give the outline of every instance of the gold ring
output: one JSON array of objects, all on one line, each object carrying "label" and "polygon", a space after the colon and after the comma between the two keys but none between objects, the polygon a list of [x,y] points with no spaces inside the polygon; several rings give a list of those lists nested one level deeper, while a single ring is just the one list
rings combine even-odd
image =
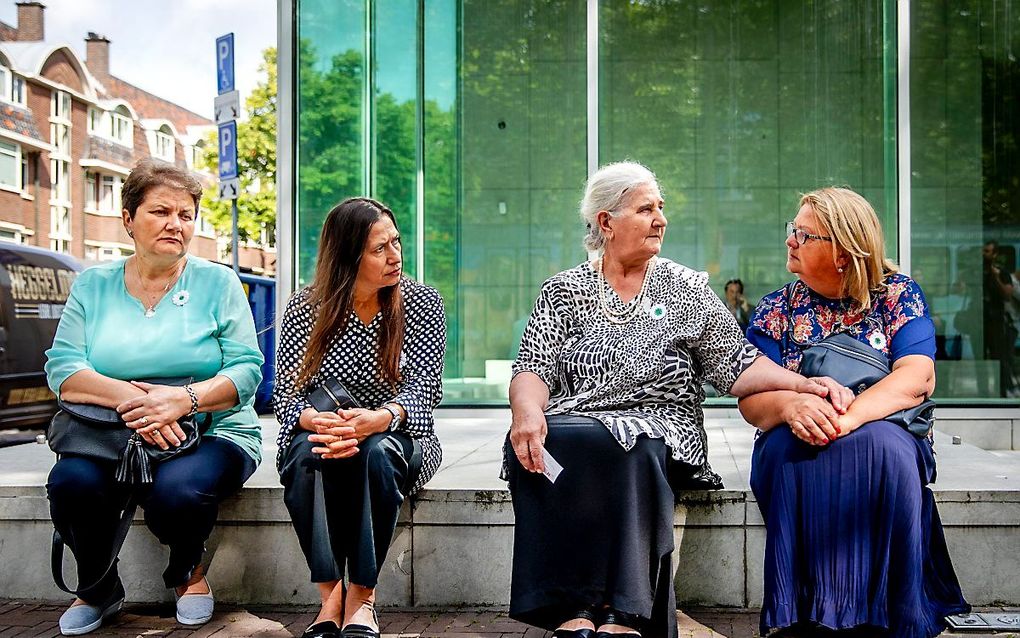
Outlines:
[{"label": "gold ring", "polygon": [[143,425],[148,423],[148,419],[147,416],[143,416],[140,420]]}]

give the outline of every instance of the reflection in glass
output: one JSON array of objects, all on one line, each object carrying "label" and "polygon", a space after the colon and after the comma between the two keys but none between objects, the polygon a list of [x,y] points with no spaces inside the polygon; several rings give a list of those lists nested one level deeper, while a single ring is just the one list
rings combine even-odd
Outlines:
[{"label": "reflection in glass", "polygon": [[1020,40],[1020,3],[1016,0],[973,0],[961,3],[922,0],[911,3],[911,122],[912,206],[911,231],[913,274],[926,291],[937,331],[937,397],[995,398],[1020,396],[1016,369],[1020,308],[1016,279],[1020,232],[1020,75],[1017,44]]}]

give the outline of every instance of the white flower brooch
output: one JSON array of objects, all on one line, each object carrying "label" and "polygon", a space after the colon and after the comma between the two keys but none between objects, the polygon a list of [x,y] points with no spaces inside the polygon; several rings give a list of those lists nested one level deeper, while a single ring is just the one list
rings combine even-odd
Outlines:
[{"label": "white flower brooch", "polygon": [[179,306],[183,306],[189,301],[190,297],[190,293],[186,290],[181,290],[173,295],[172,300],[172,304]]},{"label": "white flower brooch", "polygon": [[875,349],[880,351],[885,349],[887,342],[885,335],[881,332],[876,330],[868,335],[868,343]]}]

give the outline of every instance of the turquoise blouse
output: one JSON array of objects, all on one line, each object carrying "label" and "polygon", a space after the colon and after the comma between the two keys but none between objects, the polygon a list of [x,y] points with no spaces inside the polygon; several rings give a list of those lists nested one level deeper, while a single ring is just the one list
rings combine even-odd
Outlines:
[{"label": "turquoise blouse", "polygon": [[75,280],[57,329],[52,347],[47,352],[46,374],[49,387],[56,393],[67,378],[80,370],[89,369],[106,376],[122,380],[191,376],[199,382],[221,374],[234,382],[240,403],[231,409],[212,413],[212,423],[206,435],[221,437],[238,445],[258,463],[261,458],[261,428],[253,405],[255,392],[261,380],[262,355],[258,347],[252,314],[240,281],[230,269],[190,255],[184,270],[176,283],[158,303],[153,316],[145,317],[143,304],[128,293],[124,282],[125,260],[88,268]]}]

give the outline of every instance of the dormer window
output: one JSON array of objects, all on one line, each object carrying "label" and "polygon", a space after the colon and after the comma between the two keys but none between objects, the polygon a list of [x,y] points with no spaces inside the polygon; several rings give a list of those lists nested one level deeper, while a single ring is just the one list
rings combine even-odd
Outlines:
[{"label": "dormer window", "polygon": [[25,105],[25,86],[24,79],[12,73],[8,67],[0,65],[0,98],[4,101],[10,102],[21,105]]},{"label": "dormer window", "polygon": [[156,158],[173,163],[175,160],[175,140],[171,130],[167,125],[164,125],[155,132],[154,139],[154,147],[151,152]]},{"label": "dormer window", "polygon": [[117,109],[109,113],[110,120],[109,127],[109,135],[114,141],[127,146],[132,146],[133,124],[126,107],[120,106]]}]

